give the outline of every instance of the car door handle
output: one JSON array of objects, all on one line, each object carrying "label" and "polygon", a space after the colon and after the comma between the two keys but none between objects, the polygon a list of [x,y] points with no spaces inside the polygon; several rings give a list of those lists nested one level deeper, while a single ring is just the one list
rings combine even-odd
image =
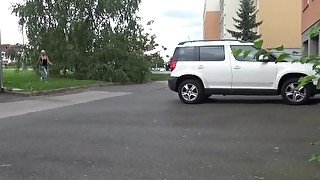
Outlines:
[{"label": "car door handle", "polygon": [[199,65],[198,68],[199,69],[204,69],[204,66],[203,65]]},{"label": "car door handle", "polygon": [[240,66],[236,66],[232,69],[238,70],[242,68]]}]

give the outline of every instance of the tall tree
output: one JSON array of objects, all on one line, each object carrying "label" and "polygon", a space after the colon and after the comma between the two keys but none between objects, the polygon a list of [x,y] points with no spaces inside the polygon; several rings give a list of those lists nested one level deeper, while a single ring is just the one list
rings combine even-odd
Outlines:
[{"label": "tall tree", "polygon": [[235,26],[239,31],[226,30],[233,36],[233,37],[240,40],[252,42],[260,38],[262,34],[258,34],[256,30],[262,23],[262,21],[258,22],[257,22],[256,18],[256,14],[257,12],[253,0],[241,0],[240,3],[240,8],[237,13],[237,15],[239,19],[233,18],[234,22],[236,23]]},{"label": "tall tree", "polygon": [[38,51],[45,48],[54,62],[53,73],[67,72],[72,71],[76,78],[87,79],[109,80],[126,82],[127,81],[142,82],[148,72],[148,60],[144,53],[153,50],[157,45],[155,42],[155,36],[146,33],[137,14],[141,0],[29,0],[13,5],[13,11],[20,19],[20,25],[25,27],[31,49],[29,54],[35,56],[31,59],[37,60]]}]

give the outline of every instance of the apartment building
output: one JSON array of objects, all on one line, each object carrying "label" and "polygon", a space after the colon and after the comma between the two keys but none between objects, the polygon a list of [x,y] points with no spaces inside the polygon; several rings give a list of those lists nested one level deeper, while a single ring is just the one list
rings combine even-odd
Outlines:
[{"label": "apartment building", "polygon": [[237,30],[234,25],[234,21],[233,18],[238,18],[237,13],[237,12],[240,7],[240,0],[220,0],[220,4],[221,16],[221,22],[222,26],[220,28],[220,35],[222,39],[233,39],[232,35],[226,30],[238,31]]},{"label": "apartment building", "polygon": [[273,48],[283,44],[288,52],[292,51],[296,51],[300,52],[301,50],[301,0],[256,0],[257,16],[257,21],[263,21],[262,25],[259,27],[258,32],[262,35],[261,39],[264,39],[264,48]]},{"label": "apartment building", "polygon": [[[257,21],[263,21],[263,23],[257,30],[259,34],[262,34],[262,38],[264,41],[264,47],[269,48],[276,47],[280,45],[284,45],[288,51],[301,51],[301,4],[300,0],[253,0],[257,9]],[[233,30],[237,30],[234,26],[233,18],[238,18],[237,13],[240,6],[240,0],[205,0],[204,23],[204,39],[212,39],[212,37],[224,39],[228,39],[233,37],[227,32],[227,29]],[[212,10],[214,10],[215,18],[206,15],[213,13]],[[220,16],[219,21],[216,16]],[[212,32],[216,32],[213,37]],[[216,35],[218,31],[220,35]]]},{"label": "apartment building", "polygon": [[206,0],[205,5],[203,19],[204,21],[203,26],[204,24],[203,35],[204,39],[218,39],[220,38],[221,20],[220,5],[220,1],[218,0]]},{"label": "apartment building", "polygon": [[318,0],[302,0],[302,35],[303,51],[303,55],[306,56],[312,55],[316,55],[320,56],[320,47],[319,34],[315,37],[311,38],[309,36],[311,29],[319,24],[320,24],[320,1]]},{"label": "apartment building", "polygon": [[205,0],[204,21],[204,35],[204,39],[231,39],[233,38],[230,33],[227,32],[227,29],[233,30],[237,30],[234,26],[233,17],[237,17],[236,13],[239,8],[240,2],[240,0]]}]

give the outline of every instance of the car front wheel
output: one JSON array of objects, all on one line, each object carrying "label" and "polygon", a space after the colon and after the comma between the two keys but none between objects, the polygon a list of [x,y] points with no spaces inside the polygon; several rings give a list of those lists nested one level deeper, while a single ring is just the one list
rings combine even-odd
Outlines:
[{"label": "car front wheel", "polygon": [[181,100],[183,102],[187,104],[196,104],[201,102],[203,98],[203,93],[204,91],[202,86],[200,82],[197,80],[189,79],[191,80],[186,80],[182,82],[179,86],[178,91],[179,97]]},{"label": "car front wheel", "polygon": [[304,104],[308,102],[312,93],[312,91],[310,85],[307,85],[303,87],[299,87],[299,85],[298,78],[294,78],[287,80],[283,85],[281,91],[282,99],[283,99],[285,103],[292,105],[299,105]]}]

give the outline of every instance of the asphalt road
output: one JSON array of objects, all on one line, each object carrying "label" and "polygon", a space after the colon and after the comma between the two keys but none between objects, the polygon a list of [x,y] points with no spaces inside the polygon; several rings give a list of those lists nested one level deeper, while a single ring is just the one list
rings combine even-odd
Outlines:
[{"label": "asphalt road", "polygon": [[[300,106],[292,106],[284,105],[279,97],[251,97],[239,96],[227,97],[217,96],[203,104],[197,105],[186,105],[181,103],[176,94],[168,90],[165,82],[157,82],[151,84],[97,88],[75,95],[69,95],[53,97],[40,97],[12,102],[0,103],[0,179],[23,180],[27,179],[34,180],[107,180],[111,179],[156,180],[185,180],[189,179],[202,180],[252,180],[307,180],[320,179],[320,164],[307,161],[312,153],[320,152],[320,146],[311,146],[310,143],[320,139],[320,98],[314,99],[310,105]],[[6,115],[1,116],[2,109],[6,109]],[[11,108],[13,113],[7,113]]]}]

